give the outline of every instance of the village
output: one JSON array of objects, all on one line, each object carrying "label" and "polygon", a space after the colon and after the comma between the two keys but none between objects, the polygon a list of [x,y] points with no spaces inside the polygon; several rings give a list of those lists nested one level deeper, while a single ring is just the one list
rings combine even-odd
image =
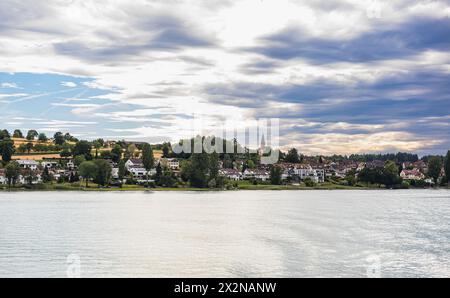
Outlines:
[{"label": "village", "polygon": [[126,188],[137,189],[141,187],[186,189],[191,188],[236,189],[257,189],[266,186],[324,188],[381,187],[393,188],[428,187],[445,186],[447,182],[446,170],[449,157],[426,157],[419,159],[417,155],[404,153],[385,155],[369,155],[337,156],[307,156],[299,154],[296,148],[286,153],[280,152],[279,162],[271,165],[261,164],[262,150],[248,151],[244,154],[216,154],[210,157],[204,156],[207,166],[202,170],[202,161],[197,159],[195,154],[175,154],[170,143],[155,145],[138,142],[96,140],[91,142],[78,140],[68,134],[57,133],[50,139],[33,131],[28,133],[26,138],[17,130],[12,138],[7,131],[2,131],[0,146],[3,161],[0,167],[0,184],[3,188],[22,187],[33,189],[40,189],[39,185],[48,185],[84,188],[94,187],[103,188]]}]

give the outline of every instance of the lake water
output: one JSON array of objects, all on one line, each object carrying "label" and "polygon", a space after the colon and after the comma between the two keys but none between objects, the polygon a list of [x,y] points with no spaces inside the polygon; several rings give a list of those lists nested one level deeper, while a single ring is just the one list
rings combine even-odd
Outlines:
[{"label": "lake water", "polygon": [[364,277],[369,276],[396,277],[450,277],[450,190],[423,190],[381,191],[279,191],[196,192],[119,193],[71,192],[47,192],[0,193],[0,277],[67,277],[67,273],[89,277]]}]

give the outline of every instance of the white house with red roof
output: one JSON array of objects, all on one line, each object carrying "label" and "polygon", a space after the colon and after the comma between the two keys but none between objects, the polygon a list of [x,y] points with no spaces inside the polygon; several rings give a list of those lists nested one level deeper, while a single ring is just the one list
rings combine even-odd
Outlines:
[{"label": "white house with red roof", "polygon": [[425,175],[418,170],[416,169],[412,170],[404,170],[400,173],[400,177],[405,180],[423,180],[425,179]]}]

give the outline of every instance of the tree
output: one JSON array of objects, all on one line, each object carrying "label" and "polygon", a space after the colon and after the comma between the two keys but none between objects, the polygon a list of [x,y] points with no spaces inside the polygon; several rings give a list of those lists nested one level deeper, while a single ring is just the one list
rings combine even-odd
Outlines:
[{"label": "tree", "polygon": [[33,170],[29,168],[25,170],[25,174],[27,175],[23,175],[26,177],[26,181],[27,181],[29,185],[32,185],[34,180],[35,180],[37,176],[35,171],[33,171]]},{"label": "tree", "polygon": [[207,153],[203,152],[204,153],[196,153],[192,154],[189,174],[189,180],[192,187],[202,188],[206,188],[208,185],[208,177],[209,163],[209,159]]},{"label": "tree", "polygon": [[156,169],[155,181],[157,185],[160,185],[162,176],[163,176],[163,170],[160,162],[157,166]]},{"label": "tree", "polygon": [[28,154],[30,154],[31,150],[33,150],[34,146],[33,143],[29,142],[25,144],[25,148]]},{"label": "tree", "polygon": [[79,176],[77,172],[71,172],[69,179],[69,182],[72,183],[78,182],[80,181]]},{"label": "tree", "polygon": [[138,147],[137,149],[136,145],[132,144],[130,145],[129,145],[126,152],[128,157],[130,158],[134,158],[135,156],[136,151],[137,153]]},{"label": "tree", "polygon": [[357,181],[356,176],[356,170],[349,170],[351,171],[347,172],[345,179],[347,182],[349,186],[353,186],[356,185]]},{"label": "tree", "polygon": [[29,130],[27,134],[27,135],[26,139],[30,141],[35,140],[35,138],[37,138],[39,134],[38,133],[36,130]]},{"label": "tree", "polygon": [[447,153],[445,160],[444,169],[445,167],[445,173],[447,181],[448,184],[450,181],[450,149]]},{"label": "tree", "polygon": [[288,153],[286,156],[285,161],[289,163],[299,163],[301,162],[300,157],[296,148],[292,148]]},{"label": "tree", "polygon": [[78,142],[78,139],[72,136],[68,133],[64,134],[66,135],[63,135],[64,140],[68,142]]},{"label": "tree", "polygon": [[282,170],[280,167],[274,166],[272,166],[270,172],[270,180],[272,185],[281,185],[282,183]]},{"label": "tree", "polygon": [[9,188],[11,188],[11,185],[15,185],[18,178],[19,178],[20,174],[20,167],[18,163],[16,162],[12,162],[8,164],[5,169],[5,173],[8,183]]},{"label": "tree", "polygon": [[147,144],[144,144],[142,151],[142,157],[144,168],[146,169],[147,183],[148,185],[148,173],[154,166],[154,157],[152,148],[150,144],[146,143]]},{"label": "tree", "polygon": [[13,137],[16,138],[24,138],[22,133],[21,130],[18,129],[14,131]]},{"label": "tree", "polygon": [[252,160],[247,160],[246,164],[246,168],[252,169],[256,168],[255,162]]},{"label": "tree", "polygon": [[390,187],[396,185],[402,184],[402,180],[399,175],[399,170],[395,162],[391,161],[387,161],[383,170],[383,174],[382,183],[386,185],[386,187]]},{"label": "tree", "polygon": [[170,143],[164,143],[163,146],[162,150],[163,152],[163,158],[168,158],[170,157],[171,145]]},{"label": "tree", "polygon": [[62,150],[60,151],[60,155],[62,158],[66,158],[72,156],[72,146],[68,143],[64,143],[62,146]]},{"label": "tree", "polygon": [[372,169],[367,167],[362,170],[361,171],[358,176],[359,181],[369,184],[382,184],[383,172],[383,168],[374,168]]},{"label": "tree", "polygon": [[98,156],[98,151],[101,147],[102,149],[102,145],[101,142],[97,141],[99,140],[94,140],[92,144],[96,151],[95,152],[95,157],[97,160]]},{"label": "tree", "polygon": [[164,187],[172,187],[174,186],[176,181],[173,177],[172,173],[169,169],[165,169],[162,176],[161,177],[160,181],[160,185]]},{"label": "tree", "polygon": [[217,152],[213,152],[213,153],[209,155],[209,179],[212,180],[217,180],[217,179],[219,175],[219,156]]},{"label": "tree", "polygon": [[73,150],[73,155],[76,156],[83,155],[87,161],[92,159],[91,151],[92,149],[92,146],[90,142],[86,141],[80,141],[78,142],[77,142]]},{"label": "tree", "polygon": [[434,181],[437,186],[437,184],[441,173],[442,167],[442,159],[439,157],[430,157],[428,167],[428,174]]},{"label": "tree", "polygon": [[119,163],[118,167],[119,171],[118,172],[119,180],[123,180],[126,174],[126,168],[125,164],[126,164],[125,160],[121,160]]},{"label": "tree", "polygon": [[96,177],[98,169],[96,164],[94,162],[90,161],[84,161],[79,167],[79,174],[85,179],[86,183],[86,187],[87,189],[89,187],[88,182],[89,184],[89,180],[93,179]]},{"label": "tree", "polygon": [[85,159],[84,155],[79,155],[75,157],[74,160],[74,164],[78,167],[84,162],[87,160]]},{"label": "tree", "polygon": [[122,147],[119,145],[115,145],[111,152],[111,158],[113,161],[117,163],[121,160],[122,156]]},{"label": "tree", "polygon": [[45,167],[43,171],[42,178],[42,179],[44,183],[48,183],[52,181],[52,176],[50,175],[48,167]]},{"label": "tree", "polygon": [[4,129],[5,130],[0,131],[0,140],[8,139],[10,138],[10,134],[9,134],[8,130]]},{"label": "tree", "polygon": [[65,142],[66,141],[64,135],[60,132],[58,132],[54,134],[54,143],[57,145],[63,145]]},{"label": "tree", "polygon": [[98,185],[105,186],[110,182],[112,174],[112,167],[106,160],[98,159],[94,161],[94,163],[98,169],[94,178],[94,182],[98,184]]},{"label": "tree", "polygon": [[4,139],[4,140],[0,142],[0,153],[2,156],[2,160],[7,163],[11,161],[12,156],[14,153],[14,143],[9,139]]},{"label": "tree", "polygon": [[225,154],[223,158],[223,168],[229,169],[233,169],[234,168],[233,163],[229,154]]},{"label": "tree", "polygon": [[48,140],[48,139],[45,133],[40,133],[38,137],[38,141],[41,142],[47,142]]}]

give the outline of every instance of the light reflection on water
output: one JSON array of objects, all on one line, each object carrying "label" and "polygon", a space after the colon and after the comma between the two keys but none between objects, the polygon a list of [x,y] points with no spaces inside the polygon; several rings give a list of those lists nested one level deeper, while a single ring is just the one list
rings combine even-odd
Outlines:
[{"label": "light reflection on water", "polygon": [[379,257],[381,277],[450,277],[450,192],[445,190],[407,190],[403,191],[279,191],[201,192],[114,193],[59,192],[41,193],[0,193],[0,277],[66,277],[68,255],[80,256],[82,277],[367,277],[368,257]]}]

